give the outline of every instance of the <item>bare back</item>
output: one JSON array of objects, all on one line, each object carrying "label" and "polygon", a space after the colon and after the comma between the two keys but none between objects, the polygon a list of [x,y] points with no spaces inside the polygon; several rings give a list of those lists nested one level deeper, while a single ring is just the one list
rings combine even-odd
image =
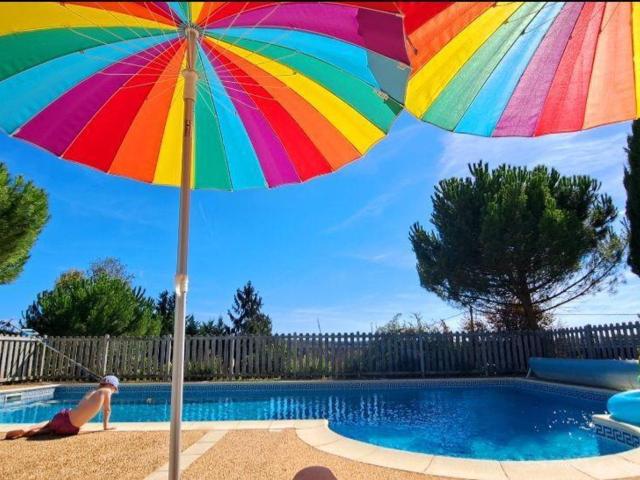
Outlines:
[{"label": "bare back", "polygon": [[87,394],[74,409],[70,411],[69,418],[72,424],[77,427],[80,427],[89,421],[97,415],[99,411],[105,407],[109,407],[111,398],[112,391],[108,388],[103,387],[92,391]]}]

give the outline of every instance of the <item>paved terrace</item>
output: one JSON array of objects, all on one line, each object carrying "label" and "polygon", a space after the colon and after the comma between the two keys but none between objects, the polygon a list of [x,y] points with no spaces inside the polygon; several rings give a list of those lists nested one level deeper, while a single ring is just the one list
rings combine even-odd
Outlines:
[{"label": "paved terrace", "polygon": [[[539,480],[593,480],[640,479],[640,449],[607,456],[562,461],[494,461],[463,459],[413,453],[384,448],[346,438],[330,430],[326,420],[184,422],[184,446],[182,464],[185,479],[268,479],[272,480],[393,479]],[[108,470],[113,478],[159,480],[167,478],[168,422],[119,423],[115,432],[102,432],[100,424],[89,424],[79,436],[52,440],[38,439],[0,442],[0,478],[26,479],[53,478],[90,478]],[[14,424],[0,425],[0,432],[21,427]]]}]

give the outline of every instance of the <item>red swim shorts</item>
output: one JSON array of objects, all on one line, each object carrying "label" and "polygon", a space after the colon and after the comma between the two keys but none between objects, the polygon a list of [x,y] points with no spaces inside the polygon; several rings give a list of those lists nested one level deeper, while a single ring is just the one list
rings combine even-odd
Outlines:
[{"label": "red swim shorts", "polygon": [[72,424],[69,417],[70,409],[63,409],[53,417],[53,419],[49,422],[48,426],[51,432],[60,435],[77,435],[80,429]]}]

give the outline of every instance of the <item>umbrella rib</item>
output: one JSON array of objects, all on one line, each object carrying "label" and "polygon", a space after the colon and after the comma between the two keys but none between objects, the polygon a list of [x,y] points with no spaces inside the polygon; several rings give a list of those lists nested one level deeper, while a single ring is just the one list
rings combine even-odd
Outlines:
[{"label": "umbrella rib", "polygon": [[[236,99],[237,100],[233,100],[233,103],[237,103],[243,106],[253,110],[259,110],[255,105],[251,105],[244,102]],[[236,91],[242,93],[248,93],[244,90],[237,89],[227,86],[229,85],[223,84],[223,90],[227,90]],[[227,111],[235,115],[236,115],[237,112],[231,109],[227,109]],[[212,94],[214,94],[214,92],[215,88],[211,87]],[[226,95],[226,94],[227,93],[223,92],[222,93]],[[210,112],[213,114],[216,112]],[[222,85],[222,80],[221,83]]]},{"label": "umbrella rib", "polygon": [[[109,29],[103,26],[98,24],[86,16],[78,12],[74,9],[70,9],[66,3],[62,3],[62,5],[68,12],[85,21],[95,26],[96,27],[108,32],[111,33]],[[110,10],[106,9],[101,9],[112,17],[116,21],[116,25],[121,27],[126,28],[139,38],[142,37],[128,25],[124,25]],[[166,29],[172,31],[168,26]],[[72,26],[68,26],[68,28],[73,28]]]},{"label": "umbrella rib", "polygon": [[614,6],[613,12],[610,15],[605,24],[601,26],[600,33],[604,32],[611,20],[614,16],[617,10],[620,5],[620,2],[616,2]]},{"label": "umbrella rib", "polygon": [[[273,78],[290,77],[298,74],[294,72],[295,73],[279,75],[260,74],[253,77],[250,76],[246,74],[240,74],[238,75],[247,78]],[[221,73],[220,78],[227,78],[232,77],[229,75],[222,75]]]},{"label": "umbrella rib", "polygon": [[[237,85],[243,87],[249,87],[254,85],[256,83],[237,81],[233,80],[232,76],[223,79],[219,78],[226,88],[229,85]],[[280,89],[287,90],[291,89],[286,85],[269,85],[270,88]],[[270,97],[265,97],[258,94],[249,94],[249,96],[257,98],[261,98],[267,100],[276,100]],[[237,91],[244,92],[245,90],[236,89],[229,87],[232,90]],[[250,76],[246,78],[251,78]]]},{"label": "umbrella rib", "polygon": [[[102,46],[109,47],[113,47],[114,50],[118,50],[129,55],[133,54],[134,52],[120,47],[118,44],[134,41],[133,39],[122,38],[109,31],[110,34],[119,39],[113,42],[106,42],[79,31],[77,31],[72,27],[65,27],[70,31],[77,35],[96,42],[98,44],[87,48],[82,48],[67,52],[62,55],[50,58],[46,61],[52,61],[72,54],[81,53],[89,58],[109,61],[109,59],[98,55],[88,54],[94,49]],[[13,75],[20,74],[39,65],[34,65]],[[4,36],[15,36],[24,32],[12,32]],[[125,62],[119,62],[125,65],[138,66],[140,65]],[[36,43],[46,47],[46,42],[42,40]],[[144,37],[141,39],[148,40],[153,39],[154,35],[149,37]],[[172,35],[174,40],[178,38],[177,33]],[[151,51],[151,46],[145,48]],[[140,55],[146,59],[148,58],[143,55]],[[156,35],[159,37],[163,35]],[[151,60],[153,57],[147,59]]]},{"label": "umbrella rib", "polygon": [[[138,83],[134,85],[122,86],[117,90],[125,90],[132,89],[160,84],[168,82],[174,82],[179,77],[175,76],[172,78],[168,75],[164,79],[158,75],[152,75],[156,77],[160,77],[157,81],[154,82]],[[134,75],[137,76],[142,76],[140,75]]]},{"label": "umbrella rib", "polygon": [[[116,63],[123,65],[138,67],[145,65],[145,64],[134,63],[121,60]],[[113,73],[107,73],[103,71],[100,71],[95,73],[98,74],[108,76],[129,76],[129,74]],[[98,60],[110,60],[107,58],[96,55],[91,54],[84,52],[83,55]],[[164,69],[158,68],[150,67],[150,71],[156,71],[162,73]],[[146,62],[152,61],[155,57],[151,59],[147,59],[147,58],[141,55]],[[162,55],[168,51],[168,49],[163,52],[159,52],[158,55]],[[137,52],[129,52],[130,55],[135,55]]]},{"label": "umbrella rib", "polygon": [[[431,106],[444,91],[451,82],[459,73],[472,59],[476,54],[481,49],[490,41],[496,30],[493,30],[482,42],[478,44],[476,49],[471,53],[468,56],[463,62],[459,64],[456,72],[451,75],[451,77],[431,101],[426,110],[419,115],[415,114],[417,118],[424,116]],[[516,2],[506,2],[499,5],[495,4],[488,9],[477,16],[461,30],[449,39],[440,49],[437,53],[441,53],[444,49],[448,48],[459,35],[466,31],[469,27],[477,22],[491,11],[495,12],[498,9],[511,5]],[[407,86],[407,92],[412,79],[415,78],[414,74],[418,73],[430,63],[436,55],[413,72]],[[503,23],[508,21],[517,14],[520,7],[518,7],[506,17]],[[549,2],[545,3],[541,10],[548,6]]]},{"label": "umbrella rib", "polygon": [[[273,62],[281,64],[280,60],[294,57],[303,53],[295,49],[290,51],[292,52],[275,58],[266,57],[267,61],[250,62],[254,65],[259,66]],[[253,55],[255,55],[267,48],[276,44],[268,42],[262,42],[265,44],[255,51],[249,50],[249,54],[242,58],[246,60]],[[297,75],[297,73],[293,68],[286,65],[282,65],[293,72],[292,74],[278,75],[266,75],[268,76],[276,78],[280,77]],[[226,50],[228,50],[223,46],[216,43],[213,45],[218,48],[214,48],[214,60],[218,59],[222,53],[217,53],[219,48]],[[229,45],[235,46],[239,49],[244,47],[239,47],[234,43],[229,43]],[[217,42],[223,41],[216,38],[212,38]]]},{"label": "umbrella rib", "polygon": [[[103,26],[97,24],[88,18],[71,9],[69,9],[67,5],[64,5],[67,10],[83,20],[84,20],[115,37],[121,42],[127,40],[122,37],[118,35],[110,29],[106,28]],[[90,36],[85,34],[84,34],[69,26],[69,30],[79,35],[84,36],[90,39],[96,41],[100,41]],[[139,38],[145,38],[140,36],[129,27],[125,26],[127,28]],[[149,54],[149,61],[154,57]],[[104,42],[103,45],[110,45],[112,44]],[[169,31],[176,33],[174,30],[166,29]],[[168,34],[160,34],[158,36],[162,35],[164,36]]]},{"label": "umbrella rib", "polygon": [[[10,133],[12,136],[19,132],[23,125],[30,121],[42,112],[46,107],[46,106],[35,112],[27,119],[23,122],[20,126]],[[31,91],[31,93],[40,92],[49,88],[46,82],[39,82]],[[56,98],[57,99],[61,97],[66,94],[79,84],[76,83],[64,91],[59,94]],[[125,64],[137,67],[141,67],[141,65],[125,62],[123,63]],[[90,77],[90,76],[100,74],[101,70],[86,77],[81,81],[83,81]],[[135,54],[135,52],[126,52],[130,54]],[[108,68],[108,66],[102,69]]]},{"label": "umbrella rib", "polygon": [[[264,44],[258,49],[250,52],[245,59],[251,56],[259,53],[273,45],[279,46],[281,45],[275,42],[290,35],[295,29],[288,29],[283,31],[285,32],[279,35],[274,41],[270,42],[260,42]],[[243,39],[248,38],[241,35],[240,37],[231,36],[236,38],[235,42],[231,42],[232,45],[237,46],[237,43]],[[217,36],[215,35],[211,35],[212,38],[219,40],[226,37],[226,35],[221,35]],[[298,51],[292,49],[296,55]],[[205,31],[205,36],[207,33]]]},{"label": "umbrella rib", "polygon": [[[276,10],[280,7],[281,3],[277,3],[273,9],[259,21],[251,25],[247,32],[245,32],[235,39],[237,40],[231,43],[236,47],[238,42],[245,38],[244,35],[252,31],[256,28],[260,26],[264,21],[274,14]],[[229,32],[229,25],[225,30],[225,32]],[[288,35],[290,30],[285,33]],[[236,17],[233,22],[237,19],[237,15]]]},{"label": "umbrella rib", "polygon": [[[203,74],[205,86],[208,89],[211,101],[211,106],[206,101],[206,97],[203,102],[202,102],[207,110],[211,113],[218,126],[218,132],[223,151],[224,151],[224,159],[227,175],[231,189],[232,191],[234,189],[230,166],[226,149],[224,143],[224,137],[222,134],[222,123],[220,122],[215,103],[212,88],[207,75],[206,69],[203,68]],[[208,61],[203,54],[202,49],[199,45],[196,49],[199,60],[202,65],[204,65],[203,61]],[[196,88],[196,94],[204,97],[205,93],[201,91],[201,89]]]},{"label": "umbrella rib", "polygon": [[179,25],[182,24],[182,20],[179,15],[169,4],[169,2],[161,2],[164,3],[168,10],[175,25]]},{"label": "umbrella rib", "polygon": [[[163,88],[158,90],[154,95],[149,95],[148,94],[144,101],[151,101],[163,95],[168,91],[166,90],[175,89],[177,85],[177,82],[170,82],[167,80],[165,81],[169,84]],[[157,85],[160,82],[156,82]],[[165,83],[164,81],[161,83]]]},{"label": "umbrella rib", "polygon": [[[134,18],[139,19],[139,17],[131,13],[131,11],[127,8],[123,2],[115,2],[119,5],[126,10],[128,14]],[[148,36],[151,36],[151,32],[141,23],[139,23],[140,27],[141,28],[145,30],[147,32]],[[152,14],[151,10],[149,8],[146,3],[147,2],[143,2],[143,6],[144,5],[146,10],[151,14]],[[111,13],[109,14],[115,18],[115,16]],[[168,34],[163,34],[168,37],[170,35]],[[135,33],[137,32],[132,32]]]},{"label": "umbrella rib", "polygon": [[[305,75],[300,75],[315,84],[320,88],[326,91],[330,95],[335,97],[340,101],[344,103],[361,117],[376,128],[377,130],[382,131],[380,128],[371,123],[371,121],[359,111],[340,97],[330,90]],[[333,125],[333,121],[323,113],[314,105],[301,95],[301,93],[295,90],[289,89],[298,96],[304,101],[314,110],[321,116],[326,119],[329,123]],[[347,139],[352,146],[357,149],[354,143],[348,138]]]},{"label": "umbrella rib", "polygon": [[[292,74],[265,75],[269,77],[280,78],[297,75],[298,73],[294,68],[280,61],[300,55],[328,65],[341,73],[350,77],[370,87],[377,93],[382,91],[378,85],[374,85],[352,73],[322,58],[310,55],[300,50],[279,44],[274,42],[289,34],[295,29],[286,30],[286,35],[280,35],[274,41],[268,42],[249,39],[251,41],[262,44],[258,49],[252,50],[242,47],[238,47],[250,52],[242,58],[248,61],[249,58],[258,54],[270,47],[274,46],[291,52],[280,56],[272,57],[263,54],[267,61],[250,62],[254,65],[259,67],[262,65],[275,62],[292,71]],[[237,47],[237,42],[227,42],[212,36],[212,39],[218,42],[223,42]],[[225,50],[228,50],[227,46],[216,44],[215,45]],[[378,53],[366,49],[374,55],[379,55]],[[397,100],[393,99],[396,104],[400,104]]]},{"label": "umbrella rib", "polygon": [[[150,82],[143,84],[137,84],[133,86],[123,86],[118,89],[118,91],[133,88],[151,86],[152,88],[148,90],[142,103],[143,104],[163,95],[170,89],[175,89],[177,84],[175,81],[170,82],[166,79],[160,79],[155,82]],[[136,122],[140,114],[141,110],[139,108],[128,127],[123,139],[127,137],[133,126]],[[122,143],[121,143],[107,171],[110,173],[111,166],[117,157],[122,146]],[[160,89],[156,89],[156,86],[163,83],[169,83],[169,87],[163,85]],[[164,69],[166,70],[170,68],[171,60],[170,60],[165,64]],[[152,96],[151,94],[154,90],[158,90],[156,94]]]},{"label": "umbrella rib", "polygon": [[[157,50],[158,46],[163,42],[159,42],[158,44],[144,48],[137,52],[119,48],[117,48],[128,56],[137,55],[146,63],[140,64],[121,60],[116,63],[129,66],[139,67],[154,60],[156,56],[149,57],[145,52],[153,50],[157,52],[157,55],[161,55],[165,54],[171,50],[171,56],[174,52],[172,47],[168,47],[163,50]],[[91,53],[86,53],[91,51],[91,48],[82,52],[83,55],[96,60],[108,60],[110,59]],[[126,74],[112,74],[101,71],[95,73],[105,75],[128,75]],[[155,70],[161,72],[162,70],[151,67],[151,71]],[[173,43],[181,43],[175,37]],[[105,44],[105,46],[111,46],[115,44]]]},{"label": "umbrella rib", "polygon": [[[234,16],[233,20],[226,27],[224,31],[227,32],[235,23],[238,18],[244,11],[249,2],[244,2],[242,7],[241,8]],[[202,27],[206,28],[206,24]]]},{"label": "umbrella rib", "polygon": [[[271,75],[271,77],[276,79],[288,76],[300,75],[305,77],[333,94],[350,105],[363,116],[365,116],[363,112],[349,104],[347,100],[326,86],[316,80],[312,77],[296,71],[291,67],[277,61],[287,56],[283,56],[276,59],[271,59],[267,56],[268,60],[264,62],[249,62],[253,65],[261,69],[259,70],[265,71],[260,66],[271,62],[275,62],[294,73],[290,75]],[[315,57],[312,57],[313,59],[330,66],[343,74],[351,78],[355,81],[360,82],[364,85],[370,88],[375,92],[380,92],[380,89],[357,77],[346,71]],[[290,89],[287,85],[269,85],[273,88]],[[257,95],[249,95],[258,98],[264,98],[268,100],[276,101],[272,98],[267,98]],[[224,45],[216,45],[222,50],[229,51]],[[236,80],[235,83],[241,86],[246,85],[250,85]],[[394,103],[399,104],[396,100],[389,97]],[[246,60],[249,55],[241,57]],[[295,54],[303,54],[301,52],[296,51]],[[252,78],[249,74],[246,78]],[[241,68],[240,70],[245,73]]]},{"label": "umbrella rib", "polygon": [[[256,50],[249,50],[243,47],[238,47],[250,52],[242,58],[248,61],[251,56],[259,53],[271,46],[275,46],[291,52],[280,56],[272,57],[262,55],[268,60],[264,61],[250,62],[257,67],[273,62],[278,63],[284,67],[294,72],[290,74],[274,75],[267,75],[271,77],[279,78],[297,75],[298,73],[294,68],[281,62],[281,60],[295,57],[299,55],[313,59],[315,61],[328,65],[338,71],[342,74],[350,77],[372,88],[377,91],[380,91],[377,85],[374,85],[346,70],[319,57],[309,55],[302,51],[285,46],[280,45],[272,42],[264,42],[256,40],[251,40],[260,43],[264,45]],[[221,49],[228,50],[225,45],[218,45]],[[229,45],[238,46],[234,44],[229,43]]]},{"label": "umbrella rib", "polygon": [[[589,76],[589,82],[588,86],[586,90],[587,94],[584,99],[585,107],[582,117],[581,124],[583,129],[586,121],[586,108],[588,101],[589,93],[591,89],[591,84],[593,80],[593,66],[595,62],[599,44],[601,39],[601,35],[597,34],[595,45],[593,49],[593,56],[591,59],[591,70]],[[602,17],[600,20],[600,24],[599,33],[603,30],[602,22],[604,21],[604,16],[606,12],[606,4],[603,6]],[[595,16],[595,11],[593,15]]]},{"label": "umbrella rib", "polygon": [[[252,101],[253,105],[247,105],[240,101],[236,98],[232,100],[232,102],[242,104],[257,111],[262,117],[273,133],[274,137],[286,153],[286,149],[280,137],[272,125],[264,111],[252,100],[255,98],[259,98],[278,103],[285,110],[284,106],[279,103],[275,98],[256,94],[250,92],[245,89],[235,89],[226,84],[220,79],[223,86],[226,89],[240,92],[246,95]],[[297,183],[301,181],[300,176],[287,152],[287,161],[290,165],[297,179]],[[233,76],[233,74],[228,66],[225,63],[224,68],[228,70],[230,75]],[[259,85],[257,81],[253,83]],[[239,70],[243,71],[243,70],[238,67]]]},{"label": "umbrella rib", "polygon": [[[94,112],[90,119],[84,123],[83,127],[79,130],[75,136],[66,147],[60,156],[63,157],[69,149],[74,143],[82,134],[86,129],[88,125],[90,125],[94,118],[96,118],[105,107],[109,104],[110,100],[116,96],[120,90],[121,86],[111,94],[107,100],[102,103],[98,110]],[[159,54],[154,60],[160,57],[163,54]],[[133,78],[135,75],[134,73],[131,77]],[[141,68],[145,68],[142,65]]]},{"label": "umbrella rib", "polygon": [[[171,74],[161,73],[165,69],[157,68],[147,68],[151,73],[136,74],[136,76],[142,77],[167,78],[175,79],[181,76],[178,74]],[[131,74],[123,73],[117,73],[97,72],[96,75],[104,76],[123,77],[131,77]],[[139,66],[141,65],[127,64],[133,66]],[[159,73],[152,73],[154,72],[161,72]]]},{"label": "umbrella rib", "polygon": [[[132,33],[139,38],[143,38],[144,37],[128,25],[125,25],[119,22],[119,20],[113,13],[110,9],[106,8],[101,10],[105,12],[115,20],[117,24],[121,24],[125,28],[129,30]],[[127,15],[133,19],[138,20],[137,16],[131,14],[129,10],[127,10]],[[137,28],[141,28],[149,34],[149,30],[145,27],[138,23],[139,27]],[[120,2],[116,2],[117,4],[122,6]],[[64,6],[68,9],[65,3]]]},{"label": "umbrella rib", "polygon": [[[554,79],[562,62],[562,60],[569,45],[574,31],[578,23],[581,14],[585,7],[584,2],[583,5],[576,17],[575,21],[571,29],[571,33],[567,39],[566,43],[564,44],[562,53],[554,70],[553,77]],[[544,95],[543,107],[538,114],[533,131],[536,131],[542,118],[543,110],[549,96],[552,87],[552,83],[550,83]],[[617,8],[619,4],[616,4],[615,8]],[[593,13],[591,18],[595,18]]]},{"label": "umbrella rib", "polygon": [[[485,86],[491,78],[494,72],[498,69],[501,64],[503,59],[508,55],[511,50],[516,45],[515,41],[504,54],[491,71],[486,77],[483,83],[469,103],[469,104],[452,129],[452,131],[456,131],[456,129],[464,117],[464,116],[476,99],[480,94]],[[536,16],[540,15],[546,7],[551,4],[547,3],[539,10],[534,13],[529,13],[521,17],[532,17],[526,24],[524,24],[520,32],[520,35],[524,35],[525,33],[534,31],[539,27],[528,28],[530,24],[534,21]],[[466,63],[465,63],[448,83],[441,93],[434,101],[432,104],[433,106],[448,87],[456,78]],[[542,26],[550,21],[540,22]],[[555,21],[556,17],[554,17],[551,21]],[[424,115],[430,110],[428,108]],[[472,56],[469,61],[474,57]]]},{"label": "umbrella rib", "polygon": [[[268,98],[257,94],[252,94],[248,92],[244,89],[238,88],[234,88],[230,83],[235,83],[240,86],[244,86],[236,82],[227,82],[220,80],[220,81],[223,86],[225,90],[242,93],[246,94],[248,97],[252,97],[259,98],[267,100],[276,101],[276,100],[272,98]],[[249,108],[258,111],[261,110],[254,105],[248,104],[238,99],[234,99],[234,103],[238,103],[245,107]],[[249,86],[249,83],[244,85]]]},{"label": "umbrella rib", "polygon": [[[113,49],[121,51],[125,53],[131,53],[127,50],[121,47],[117,44],[127,42],[133,39],[126,39],[115,34],[106,29],[103,29],[119,39],[114,42],[105,42],[91,36],[83,32],[78,31],[71,27],[68,27],[68,29],[77,35],[84,37],[90,40],[95,41],[105,46],[112,47]],[[142,54],[140,55],[148,61],[154,58],[148,54]],[[158,43],[159,44],[163,42],[160,39]],[[151,39],[154,37],[145,37]],[[178,38],[177,33],[175,38]],[[147,48],[151,50],[151,47]],[[137,39],[140,40],[140,38]]]}]

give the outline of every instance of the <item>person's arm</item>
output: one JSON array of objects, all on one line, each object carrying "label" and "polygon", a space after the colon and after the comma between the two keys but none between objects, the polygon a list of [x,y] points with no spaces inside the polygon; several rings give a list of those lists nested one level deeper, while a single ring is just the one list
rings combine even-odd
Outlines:
[{"label": "person's arm", "polygon": [[103,428],[104,430],[108,430],[113,429],[108,427],[111,410],[111,395],[106,395],[106,397],[103,402]]}]

